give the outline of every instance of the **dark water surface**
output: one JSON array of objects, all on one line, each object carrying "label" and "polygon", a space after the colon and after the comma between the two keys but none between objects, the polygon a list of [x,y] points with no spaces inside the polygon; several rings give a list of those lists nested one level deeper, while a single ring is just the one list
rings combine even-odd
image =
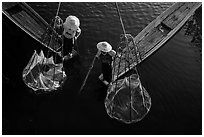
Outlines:
[{"label": "dark water surface", "polygon": [[[57,93],[42,95],[38,95],[32,94],[32,91],[28,89],[22,80],[22,71],[27,64],[33,53],[34,49],[39,50],[43,48],[40,44],[26,34],[7,18],[3,14],[2,29],[2,36],[3,40],[2,47],[2,69],[2,92],[3,98],[2,106],[3,134],[147,134],[202,134],[202,75],[201,44],[196,46],[191,41],[193,36],[186,36],[184,27],[161,48],[142,63],[138,67],[142,83],[152,98],[152,107],[146,117],[141,121],[135,124],[127,125],[110,118],[107,114],[103,103],[106,93],[106,87],[97,79],[101,72],[100,67],[100,62],[96,62],[85,87],[84,86],[83,94],[79,95],[78,91],[80,87],[91,62],[94,56],[97,51],[96,44],[101,41],[107,41],[112,45],[115,50],[122,30],[114,3],[81,3],[62,3],[59,15],[63,20],[69,15],[76,15],[81,20],[81,25],[82,33],[78,40],[80,57],[78,62],[70,63],[70,69],[67,70],[68,78],[64,85],[63,90]],[[121,13],[127,33],[129,33],[135,36],[148,24],[173,3],[119,3]],[[56,13],[58,3],[27,3],[49,23]],[[196,12],[196,17],[201,19],[201,8]],[[201,27],[202,21],[195,23]]]}]

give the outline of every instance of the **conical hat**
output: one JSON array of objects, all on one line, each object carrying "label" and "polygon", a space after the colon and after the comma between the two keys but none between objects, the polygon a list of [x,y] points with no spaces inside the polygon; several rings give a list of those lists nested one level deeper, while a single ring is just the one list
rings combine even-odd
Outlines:
[{"label": "conical hat", "polygon": [[104,52],[108,52],[112,50],[112,46],[107,42],[99,42],[97,45],[97,49]]},{"label": "conical hat", "polygon": [[67,17],[65,22],[64,23],[64,28],[67,29],[72,29],[76,31],[79,27],[80,26],[80,22],[78,18],[75,16],[70,15],[70,16]]}]

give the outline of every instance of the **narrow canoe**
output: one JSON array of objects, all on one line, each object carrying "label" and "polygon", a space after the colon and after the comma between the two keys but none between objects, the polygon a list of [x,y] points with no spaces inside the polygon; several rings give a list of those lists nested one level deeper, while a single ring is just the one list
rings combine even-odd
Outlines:
[{"label": "narrow canoe", "polygon": [[[151,55],[157,50],[179,30],[184,24],[194,13],[201,5],[203,3],[197,2],[179,2],[174,4],[169,8],[161,14],[147,26],[134,38],[133,39],[135,44],[134,45],[131,41],[128,46],[130,49],[130,53],[128,53],[128,56],[120,57],[116,57],[113,68],[113,81],[120,77],[121,76]],[[128,51],[126,46],[124,50],[123,54]],[[102,80],[102,76],[98,76],[101,78]],[[135,51],[137,50],[138,52]],[[136,59],[137,56],[137,61]],[[128,68],[127,66],[128,63]]]},{"label": "narrow canoe", "polygon": [[51,42],[55,44],[50,44],[50,40],[52,39],[54,41],[53,37],[52,36],[53,35],[55,35],[54,39],[55,37],[56,39],[58,34],[57,33],[44,19],[27,4],[24,2],[3,2],[2,5],[2,12],[12,21],[19,27],[33,38],[52,51],[56,53],[61,48],[61,44],[56,42],[55,42]]}]

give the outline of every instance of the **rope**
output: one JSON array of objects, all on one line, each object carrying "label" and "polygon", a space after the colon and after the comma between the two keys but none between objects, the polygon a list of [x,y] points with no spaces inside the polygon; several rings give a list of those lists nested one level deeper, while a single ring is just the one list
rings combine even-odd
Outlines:
[{"label": "rope", "polygon": [[61,2],[59,2],[58,7],[56,14],[56,16],[58,16],[61,4]]},{"label": "rope", "polygon": [[[124,37],[126,33],[125,30],[123,22],[121,16],[117,2],[115,3],[116,5],[116,7],[119,18],[121,23],[124,35]],[[119,73],[120,64],[122,59],[121,60],[122,55],[121,53],[119,64],[117,67],[118,67],[118,72],[116,73]],[[118,51],[117,50],[115,57],[113,61],[114,63],[115,61],[115,60],[117,56],[116,55],[118,55]],[[112,78],[114,78],[114,74],[116,70],[114,69],[113,71]],[[118,76],[117,74],[117,78],[111,82],[113,82],[116,81],[118,78]],[[117,47],[118,50],[119,48],[119,47],[120,41]],[[117,86],[117,82],[116,82],[116,86]],[[120,40],[121,40],[121,39],[120,38]]]},{"label": "rope", "polygon": [[[126,37],[126,33],[124,25],[122,19],[119,8],[117,2],[115,3],[116,5],[116,7],[118,14],[121,24],[123,30],[124,36],[125,37],[127,46],[128,46],[128,38]],[[136,51],[136,56],[135,54],[136,58],[136,60],[138,64],[137,53],[139,53],[139,55],[141,61],[141,57],[140,52],[139,52],[137,47],[135,43],[134,44],[134,40],[132,41],[134,46],[134,47]],[[128,48],[130,47],[126,47],[129,49],[127,50],[131,52],[132,51]],[[126,68],[125,71],[126,73]],[[121,58],[120,59],[121,61]],[[119,69],[119,68],[118,67],[118,69]],[[129,67],[129,69],[130,69],[130,68]]]},{"label": "rope", "polygon": [[[125,74],[127,72],[130,71],[131,66],[131,62],[129,62],[131,54],[134,55],[134,54],[129,46],[129,45],[132,40],[133,47],[134,49],[135,47],[135,58],[137,62],[138,65],[139,62],[137,54],[138,55],[139,53],[140,61],[142,61],[141,56],[137,46],[134,41],[133,37],[132,36],[126,35],[125,27],[124,26],[121,16],[118,6],[117,1],[116,3],[116,7],[118,14],[120,20],[124,35],[124,37],[120,37],[122,38],[120,39],[123,43],[123,40],[122,39],[125,38],[124,43],[125,41],[125,45],[126,47],[124,48],[127,48],[127,52],[123,51],[122,52],[120,58],[119,63],[117,67],[118,71],[116,74],[117,74],[117,78],[113,81],[111,82],[115,82],[116,80],[115,89],[115,94],[116,92],[118,83],[117,79],[118,81],[120,67],[122,58],[122,57],[125,53]],[[131,86],[131,79],[130,74],[128,74],[128,78],[127,78],[129,82],[129,87],[130,93],[129,98],[130,96],[130,107],[132,107],[132,100],[133,102],[132,96],[133,92]],[[138,73],[137,68],[135,65],[136,74],[137,74],[139,78],[140,77],[139,72]],[[131,114],[132,109],[130,109],[130,120],[133,120],[131,119],[132,117],[132,112]],[[114,68],[113,73],[117,72],[116,71],[116,68]],[[131,36],[131,39],[131,41],[130,39],[129,41],[130,37]],[[128,71],[126,69],[127,67],[128,69]],[[118,49],[120,48],[118,47],[117,47]],[[115,59],[114,62],[115,64]],[[117,52],[116,53],[117,55]]]},{"label": "rope", "polygon": [[[55,51],[56,47],[57,44],[56,41],[58,38],[56,40],[56,36],[55,33],[56,35],[55,31],[55,24],[56,19],[52,20],[52,22],[50,24],[51,27],[54,28],[52,32],[50,40],[48,45],[51,46],[49,45],[54,45],[54,47],[53,47]],[[59,2],[56,14],[56,16],[58,16],[60,8],[61,2]],[[54,65],[53,77],[52,81],[53,79],[53,86],[54,84],[55,76],[54,78],[55,74],[55,71],[56,69]],[[56,51],[53,57],[54,57],[54,64],[56,61],[56,53],[57,55]],[[50,52],[48,49],[47,56],[48,58],[48,56],[50,53]],[[45,71],[46,67],[46,65],[44,69]]]},{"label": "rope", "polygon": [[[118,75],[120,70],[121,62],[123,54],[123,52],[122,52],[119,58],[119,60],[120,58],[119,63],[117,67],[118,70],[117,70],[117,75],[116,79],[112,81],[112,83],[116,81],[115,87],[119,86],[118,85],[118,81],[119,75]],[[126,37],[126,33],[125,29],[121,16],[117,2],[116,3],[115,2],[117,11],[120,21],[124,35],[125,39]],[[120,37],[120,41],[117,48],[119,51],[119,44],[121,44],[122,40],[123,42],[122,37]],[[115,68],[113,71],[113,72],[114,73],[116,72]],[[125,63],[125,71],[126,69],[126,61]],[[118,88],[115,88],[115,94],[117,89]],[[118,52],[116,52],[116,55],[118,55]],[[124,41],[127,42],[127,39]],[[114,63],[116,58],[115,56]],[[113,75],[115,74],[112,75],[115,76]]]},{"label": "rope", "polygon": [[121,16],[117,2],[115,3],[116,5],[116,7],[118,14],[122,27],[124,35],[124,37],[126,33],[125,30],[123,22]]},{"label": "rope", "polygon": [[[61,4],[61,2],[58,3],[57,13],[56,11],[56,16],[54,17],[58,16]],[[55,74],[55,69],[56,69],[54,65],[53,78],[53,86],[54,84],[54,80],[55,80],[54,76]],[[58,42],[58,37],[57,35],[57,39],[55,39],[54,42],[55,40],[54,46],[54,50],[56,47],[55,45],[56,41],[57,40]],[[56,62],[57,58],[56,57],[56,53],[54,56],[54,62]],[[63,51],[63,44],[65,43],[62,43],[62,53]],[[54,30],[55,28],[55,21],[54,23]],[[53,20],[56,21],[56,20],[57,19]],[[62,57],[63,59],[63,56]],[[63,74],[62,75],[63,77]]]},{"label": "rope", "polygon": [[[52,44],[51,42],[53,42],[53,36],[55,36],[54,34],[56,33],[52,31],[51,39],[50,40],[48,45]],[[58,8],[57,8],[56,16],[58,16],[59,13],[60,7],[61,6],[61,2],[59,2],[59,4],[58,4]],[[53,24],[53,27],[55,32],[55,22],[56,20],[54,20],[54,24]],[[47,58],[50,53],[49,49],[47,53]],[[55,58],[55,61],[56,61],[56,55],[57,53],[55,52],[56,53],[54,58]],[[51,25],[53,22],[50,23],[49,26],[51,26],[52,27],[52,25]],[[55,50],[55,46],[54,46],[54,50]],[[55,71],[55,68],[54,71]],[[54,44],[55,45],[55,44]]]}]

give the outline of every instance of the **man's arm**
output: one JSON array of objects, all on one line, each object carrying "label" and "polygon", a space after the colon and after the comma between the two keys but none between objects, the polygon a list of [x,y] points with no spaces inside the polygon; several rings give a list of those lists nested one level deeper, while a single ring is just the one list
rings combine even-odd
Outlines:
[{"label": "man's arm", "polygon": [[101,51],[99,49],[96,55],[96,56],[98,59],[101,53]]},{"label": "man's arm", "polygon": [[110,56],[111,55],[113,57],[115,57],[116,53],[114,50],[110,50],[112,51],[108,52]]},{"label": "man's arm", "polygon": [[79,27],[76,33],[75,39],[76,39],[80,36],[81,32],[81,29]]}]

